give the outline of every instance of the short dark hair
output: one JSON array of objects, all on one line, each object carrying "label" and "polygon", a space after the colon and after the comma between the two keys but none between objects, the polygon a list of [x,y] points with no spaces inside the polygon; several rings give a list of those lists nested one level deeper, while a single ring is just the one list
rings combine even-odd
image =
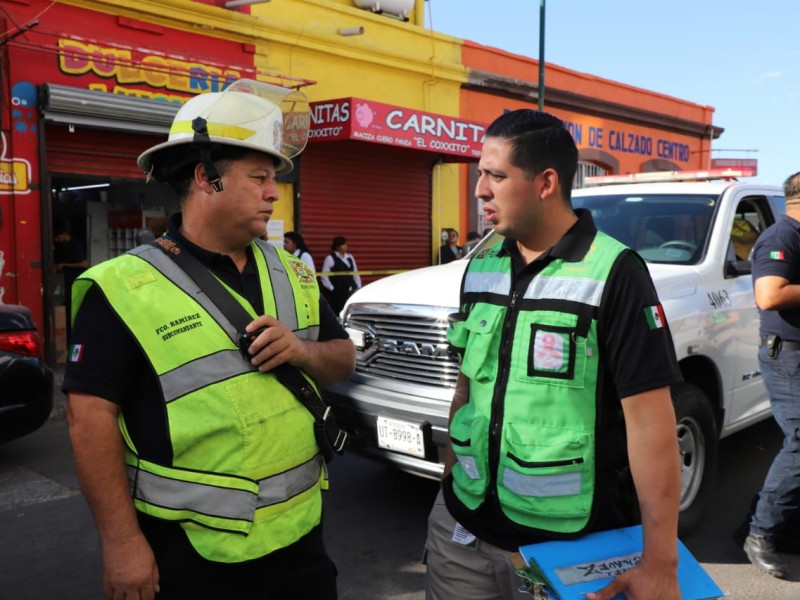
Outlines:
[{"label": "short dark hair", "polygon": [[786,200],[793,199],[800,199],[800,172],[796,172],[788,177],[783,184],[784,193]]},{"label": "short dark hair", "polygon": [[510,160],[513,165],[523,170],[528,177],[532,178],[548,168],[553,168],[558,174],[565,201],[570,202],[573,181],[577,172],[578,158],[578,149],[572,136],[566,128],[564,122],[548,113],[531,109],[519,109],[504,113],[493,122],[486,131],[486,137],[494,137],[508,140],[512,147]]},{"label": "short dark hair", "polygon": [[342,245],[347,243],[347,239],[345,237],[341,236],[337,236],[333,239],[331,247],[331,251],[334,252]]}]

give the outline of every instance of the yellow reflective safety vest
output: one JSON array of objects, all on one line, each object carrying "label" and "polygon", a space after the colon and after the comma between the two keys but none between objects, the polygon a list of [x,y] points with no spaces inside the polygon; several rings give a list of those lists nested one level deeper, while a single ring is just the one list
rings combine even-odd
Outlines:
[{"label": "yellow reflective safety vest", "polygon": [[588,528],[598,486],[596,449],[600,358],[597,319],[606,282],[615,262],[627,247],[599,231],[585,256],[575,263],[555,258],[533,277],[522,294],[514,290],[511,257],[501,250],[502,243],[481,252],[470,261],[462,285],[460,318],[451,319],[448,341],[462,353],[461,371],[470,379],[469,400],[453,416],[450,426],[451,445],[457,460],[445,485],[448,502],[458,502],[461,513],[479,510],[489,498],[497,504],[503,519],[518,532],[527,529],[533,534],[577,534]]},{"label": "yellow reflective safety vest", "polygon": [[[136,339],[159,380],[166,408],[173,464],[157,464],[140,456],[129,434],[123,411],[118,422],[126,444],[125,455],[135,509],[159,519],[179,521],[196,551],[207,560],[232,563],[254,559],[291,545],[321,522],[321,490],[328,487],[324,463],[315,440],[312,414],[271,374],[261,373],[242,357],[237,346],[239,332],[176,263],[159,247],[147,244],[88,270],[73,284],[75,312],[91,285],[99,285],[111,306]],[[319,333],[319,292],[314,275],[301,260],[260,240],[251,245],[261,284],[265,313],[277,317],[302,339],[317,340]],[[256,316],[248,302],[231,291],[248,312]]]}]

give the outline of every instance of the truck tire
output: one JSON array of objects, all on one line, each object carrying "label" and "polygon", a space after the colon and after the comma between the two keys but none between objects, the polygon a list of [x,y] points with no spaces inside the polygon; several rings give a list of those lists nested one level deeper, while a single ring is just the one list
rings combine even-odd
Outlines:
[{"label": "truck tire", "polygon": [[701,517],[704,507],[711,495],[718,456],[718,438],[717,429],[711,405],[705,393],[695,385],[683,383],[671,387],[672,399],[676,414],[678,443],[680,456],[681,478],[681,490],[679,524],[679,536],[687,535],[697,524]]}]

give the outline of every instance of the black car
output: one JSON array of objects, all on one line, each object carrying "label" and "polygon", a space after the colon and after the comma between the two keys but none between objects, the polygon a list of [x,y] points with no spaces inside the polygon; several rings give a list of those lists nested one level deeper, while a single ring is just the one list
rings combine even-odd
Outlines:
[{"label": "black car", "polygon": [[42,347],[37,329],[29,309],[21,305],[0,304],[0,443],[9,441],[35,431],[47,421],[53,408],[53,374],[51,369],[44,364],[42,356]]}]

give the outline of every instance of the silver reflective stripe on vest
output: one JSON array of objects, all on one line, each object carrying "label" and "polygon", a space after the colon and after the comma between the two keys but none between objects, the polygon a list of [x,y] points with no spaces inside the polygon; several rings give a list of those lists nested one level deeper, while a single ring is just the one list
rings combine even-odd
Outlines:
[{"label": "silver reflective stripe on vest", "polygon": [[605,282],[586,278],[556,277],[539,276],[534,278],[525,293],[523,298],[530,299],[545,299],[564,300],[583,303],[592,306],[599,307],[604,288]]},{"label": "silver reflective stripe on vest", "polygon": [[259,485],[258,504],[259,508],[280,503],[289,499],[315,486],[319,478],[323,463],[322,454],[316,454],[311,460],[290,470],[260,481]]},{"label": "silver reflective stripe on vest", "polygon": [[[291,328],[296,337],[304,340],[315,341],[319,340],[319,333],[320,329],[318,325],[310,326],[305,329],[299,329],[296,304],[293,294],[293,288],[284,264],[282,263],[274,246],[267,244],[255,243],[261,250],[266,260],[272,283],[273,292],[277,305],[278,319]],[[293,308],[287,319],[281,308],[290,306]],[[282,279],[276,287],[275,277]]]},{"label": "silver reflective stripe on vest", "polygon": [[[187,481],[159,475],[128,465],[128,477],[135,498],[151,505],[177,511],[186,510],[215,517],[253,522],[256,509],[285,502],[295,496],[314,487],[318,482],[323,464],[322,454],[316,454],[313,458],[298,466],[273,476],[258,481],[259,489],[257,495],[247,491]],[[177,469],[185,477],[188,472]]]},{"label": "silver reflective stripe on vest", "polygon": [[285,266],[278,255],[278,250],[269,244],[261,244],[257,243],[256,247],[260,248],[266,261],[273,292],[277,314],[276,318],[286,325],[294,332],[299,328],[296,310],[296,304],[290,279]]},{"label": "silver reflective stripe on vest", "polygon": [[252,522],[258,497],[251,492],[190,482],[164,477],[128,466],[128,475],[134,489],[134,498],[152,505],[173,510],[190,510],[197,513],[218,517]]},{"label": "silver reflective stripe on vest", "polygon": [[257,371],[256,367],[244,360],[239,350],[224,350],[187,363],[160,376],[160,381],[165,401],[168,403],[194,391],[213,384],[224,379],[241,375],[250,371]]},{"label": "silver reflective stripe on vest", "polygon": [[556,475],[523,475],[506,467],[503,473],[503,486],[519,495],[537,497],[548,497],[572,495],[578,495],[581,490],[581,473],[572,473]]},{"label": "silver reflective stripe on vest", "polygon": [[235,344],[238,340],[238,332],[233,325],[209,298],[206,294],[178,265],[159,248],[148,245],[142,245],[128,252],[135,255],[149,263],[160,272],[175,285],[185,292],[205,309],[224,330]]},{"label": "silver reflective stripe on vest", "polygon": [[509,273],[489,272],[478,272],[468,271],[466,277],[464,284],[464,293],[489,293],[505,295],[509,295],[511,291],[511,276]]}]

